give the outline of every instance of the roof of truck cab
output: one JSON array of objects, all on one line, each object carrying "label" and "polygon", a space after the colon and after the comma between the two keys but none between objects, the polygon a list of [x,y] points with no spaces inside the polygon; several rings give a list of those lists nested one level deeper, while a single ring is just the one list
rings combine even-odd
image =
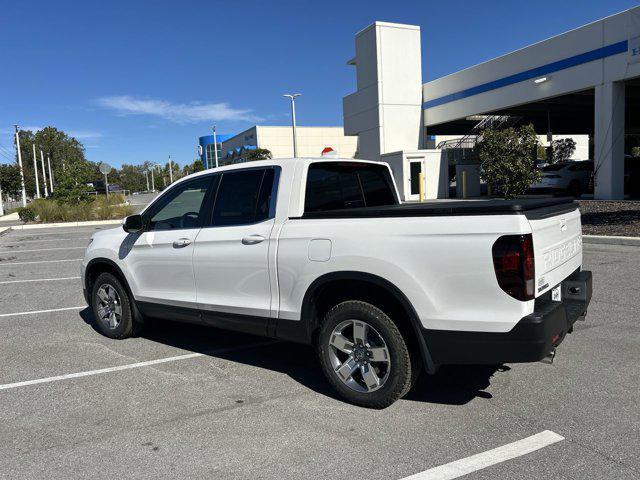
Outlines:
[{"label": "roof of truck cab", "polygon": [[367,163],[383,164],[388,165],[384,162],[380,162],[368,160],[336,157],[299,157],[295,158],[278,158],[246,162],[212,168],[189,175],[192,178],[196,176],[205,174],[245,168],[252,168],[277,165],[281,166],[288,163],[316,163],[320,162],[327,163],[344,162]]}]

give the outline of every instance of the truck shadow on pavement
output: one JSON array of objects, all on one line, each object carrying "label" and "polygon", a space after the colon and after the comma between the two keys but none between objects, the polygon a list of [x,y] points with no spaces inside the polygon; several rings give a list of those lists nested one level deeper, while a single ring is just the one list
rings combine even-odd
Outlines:
[{"label": "truck shadow on pavement", "polygon": [[[275,340],[271,343],[266,343],[271,339],[203,326],[157,320],[151,320],[145,327],[140,337],[145,339],[192,352],[200,353],[213,357],[283,373],[311,390],[339,401],[344,401],[337,396],[326,380],[318,364],[315,350],[310,346]],[[422,375],[414,387],[404,398],[404,400],[437,404],[464,405],[477,397],[489,399],[493,396],[484,390],[490,386],[490,380],[496,372],[506,372],[510,368],[506,366],[466,365],[464,366],[442,366],[435,375]],[[95,330],[94,315],[89,307],[80,312],[81,318]]]}]

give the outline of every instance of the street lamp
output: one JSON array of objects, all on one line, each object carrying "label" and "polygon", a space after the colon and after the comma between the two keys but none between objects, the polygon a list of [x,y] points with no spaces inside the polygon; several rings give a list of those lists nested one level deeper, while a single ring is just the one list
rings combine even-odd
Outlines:
[{"label": "street lamp", "polygon": [[217,143],[217,138],[216,125],[213,125],[213,135],[214,149],[215,167],[218,168],[219,164],[218,158]]},{"label": "street lamp", "polygon": [[290,99],[291,103],[292,126],[293,138],[293,151],[294,157],[297,157],[297,145],[296,126],[295,103],[295,98],[301,95],[300,93],[296,93],[292,94],[285,94],[282,96]]}]

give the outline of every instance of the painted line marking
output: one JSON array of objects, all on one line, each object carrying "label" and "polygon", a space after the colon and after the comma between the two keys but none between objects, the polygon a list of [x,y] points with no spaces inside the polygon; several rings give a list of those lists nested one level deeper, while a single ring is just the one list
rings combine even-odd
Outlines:
[{"label": "painted line marking", "polygon": [[90,228],[84,227],[86,230],[82,230],[83,227],[78,227],[79,230],[70,231],[50,232],[32,232],[28,230],[14,230],[10,233],[8,237],[27,237],[47,235],[58,235],[85,234],[90,233],[93,231],[102,231],[102,228]]},{"label": "painted line marking", "polygon": [[79,247],[59,247],[40,249],[31,249],[23,250],[19,248],[12,250],[0,251],[0,254],[24,253],[44,252],[49,251],[70,250],[77,249],[86,249],[86,246]]},{"label": "painted line marking", "polygon": [[278,341],[271,341],[259,342],[240,346],[217,349],[202,353],[192,353],[146,361],[99,369],[37,379],[0,385],[0,390],[5,390],[34,385],[84,377],[150,366],[172,362],[186,360],[201,357],[212,354],[216,354],[225,353],[278,343]]},{"label": "painted line marking", "polygon": [[[67,241],[84,240],[88,240],[92,237],[78,237],[74,238],[67,238],[51,239],[29,240],[15,240],[22,244],[23,243],[35,243],[48,242]],[[0,243],[0,245],[4,246],[6,245],[4,245]],[[8,239],[12,237],[7,237],[7,239]]]},{"label": "painted line marking", "polygon": [[433,468],[417,474],[406,477],[401,480],[448,480],[458,478],[474,472],[533,452],[558,442],[564,440],[564,437],[552,431],[547,430],[525,438],[484,452]]},{"label": "painted line marking", "polygon": [[75,261],[80,261],[84,259],[80,258],[78,259],[70,259],[54,260],[36,261],[22,262],[6,263],[0,262],[0,267],[2,266],[15,265],[34,264],[49,263],[68,262]]},{"label": "painted line marking", "polygon": [[54,309],[42,310],[30,311],[11,313],[6,313],[0,314],[0,317],[21,316],[35,314],[55,312],[84,309],[89,307],[85,304],[84,306],[72,307],[67,307]]},{"label": "painted line marking", "polygon": [[73,277],[48,278],[40,279],[26,279],[22,280],[4,281],[0,281],[0,284],[15,284],[20,283],[39,282],[58,281],[71,280],[80,279],[80,276],[75,276]]}]

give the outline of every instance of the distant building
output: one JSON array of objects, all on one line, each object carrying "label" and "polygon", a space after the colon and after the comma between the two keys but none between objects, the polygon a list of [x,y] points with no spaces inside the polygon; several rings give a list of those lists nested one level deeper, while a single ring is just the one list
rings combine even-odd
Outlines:
[{"label": "distant building", "polygon": [[[257,125],[235,135],[217,135],[218,145],[219,165],[224,165],[243,162],[248,152],[257,148],[269,149],[274,158],[282,158],[293,157],[293,145],[292,128],[288,126],[261,126]],[[330,147],[342,158],[353,158],[356,153],[358,139],[354,136],[345,136],[342,127],[312,127],[300,126],[296,128],[298,152],[299,157],[318,157],[326,147]],[[215,166],[213,162],[213,136],[199,137],[203,152],[201,157],[208,168]],[[211,159],[206,163],[204,156],[210,149],[211,154],[205,158]],[[203,147],[203,138],[206,145]]]},{"label": "distant building", "polygon": [[[215,167],[214,135],[208,135],[199,137],[199,154],[205,168],[210,168]],[[222,157],[222,143],[227,139],[232,137],[232,135],[218,134],[216,135],[218,155],[219,159]]]}]

